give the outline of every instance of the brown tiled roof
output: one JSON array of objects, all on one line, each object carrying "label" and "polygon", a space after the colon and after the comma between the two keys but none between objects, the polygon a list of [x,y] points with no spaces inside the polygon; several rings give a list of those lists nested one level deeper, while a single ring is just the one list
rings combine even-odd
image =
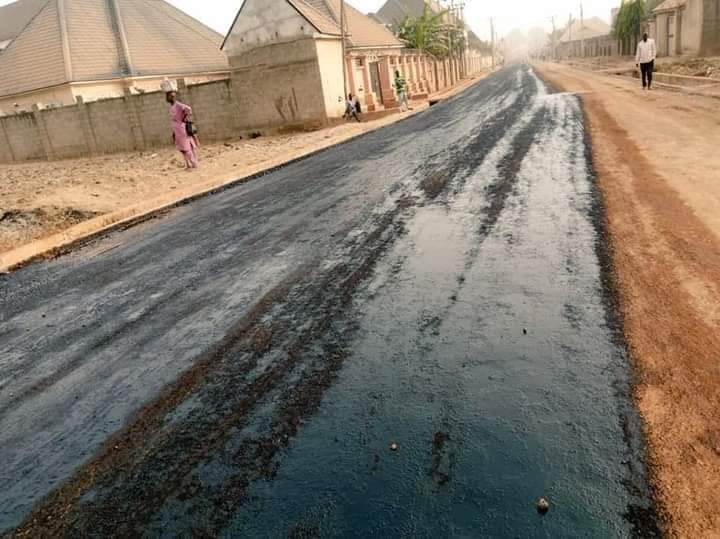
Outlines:
[{"label": "brown tiled roof", "polygon": [[[420,17],[423,13],[426,4],[426,0],[387,0],[377,12],[377,17],[386,24],[396,29],[407,16]],[[439,13],[445,9],[436,0],[427,0],[431,11],[434,13]]]},{"label": "brown tiled roof", "polygon": [[686,5],[687,1],[685,0],[666,0],[653,9],[653,13],[676,9],[685,5]]},{"label": "brown tiled roof", "polygon": [[[405,46],[395,35],[384,26],[374,21],[351,6],[346,3],[345,10],[348,38],[351,47],[362,48],[385,48],[389,47],[400,48]],[[339,13],[339,8],[340,0],[327,0]]]},{"label": "brown tiled roof", "polygon": [[334,21],[333,15],[322,9],[318,9],[319,2],[308,0],[288,0],[289,3],[304,17],[313,25],[318,32],[330,35],[341,35],[340,25]]},{"label": "brown tiled roof", "polygon": [[16,37],[49,0],[20,0],[4,6],[0,6],[0,42],[10,40]]},{"label": "brown tiled roof", "polygon": [[228,69],[227,57],[220,50],[221,36],[162,0],[115,0],[117,14],[109,1],[101,0],[62,0],[62,14],[58,9],[58,0],[47,0],[40,11],[0,55],[0,97],[70,82],[114,79],[129,76],[194,74]]},{"label": "brown tiled roof", "polygon": [[[403,43],[391,32],[387,28],[355,9],[346,2],[345,7],[347,42],[351,47],[362,48],[374,47],[378,48],[393,47],[402,47]],[[312,6],[334,20],[338,25],[340,21],[340,0],[300,0]]]},{"label": "brown tiled roof", "polygon": [[0,55],[0,96],[11,95],[25,91],[56,85],[66,82],[65,61],[63,55],[61,33],[56,3],[51,0],[33,19],[27,28],[20,33]]}]

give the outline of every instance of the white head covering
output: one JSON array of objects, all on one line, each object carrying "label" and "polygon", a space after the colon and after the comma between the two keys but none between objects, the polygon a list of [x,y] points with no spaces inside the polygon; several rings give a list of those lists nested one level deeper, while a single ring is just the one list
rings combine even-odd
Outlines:
[{"label": "white head covering", "polygon": [[177,91],[177,82],[175,81],[170,81],[170,80],[166,78],[161,82],[161,87],[162,91],[166,93],[170,92]]}]

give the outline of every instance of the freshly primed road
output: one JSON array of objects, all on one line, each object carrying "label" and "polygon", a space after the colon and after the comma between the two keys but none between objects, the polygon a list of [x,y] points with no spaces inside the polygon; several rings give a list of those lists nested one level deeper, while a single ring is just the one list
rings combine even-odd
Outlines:
[{"label": "freshly primed road", "polygon": [[[605,259],[600,200],[594,186],[580,103],[573,95],[553,94],[527,66],[512,66],[424,113],[287,166],[264,177],[191,203],[129,230],[117,232],[55,260],[34,264],[1,279],[0,293],[0,531],[58,536],[195,534],[256,537],[415,536],[622,537],[657,533],[646,482],[639,422],[630,398],[630,370],[617,320]],[[542,518],[533,507],[538,495],[550,499],[551,511]]]}]

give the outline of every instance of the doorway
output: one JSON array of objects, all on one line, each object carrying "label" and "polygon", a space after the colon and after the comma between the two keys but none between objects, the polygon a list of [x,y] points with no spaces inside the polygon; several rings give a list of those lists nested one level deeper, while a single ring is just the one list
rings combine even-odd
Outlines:
[{"label": "doorway", "polygon": [[379,62],[370,62],[369,65],[371,88],[375,95],[377,100],[380,104],[384,104],[382,95],[380,77],[379,66]]},{"label": "doorway", "polygon": [[667,16],[667,53],[669,56],[673,56],[676,54],[675,39],[675,16]]}]

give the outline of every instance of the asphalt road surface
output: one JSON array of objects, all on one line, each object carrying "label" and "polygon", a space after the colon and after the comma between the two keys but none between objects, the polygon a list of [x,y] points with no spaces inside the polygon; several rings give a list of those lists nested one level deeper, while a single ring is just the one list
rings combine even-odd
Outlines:
[{"label": "asphalt road surface", "polygon": [[[576,96],[553,93],[528,66],[509,66],[456,97],[411,118],[93,242],[54,260],[33,264],[1,279],[0,293],[0,529],[7,533],[54,536],[108,535],[266,537],[402,536],[423,537],[622,537],[657,533],[647,484],[639,422],[630,397],[631,376],[606,268],[600,200],[595,188],[580,104]],[[552,503],[548,514],[540,517],[534,505],[540,495]]]}]

